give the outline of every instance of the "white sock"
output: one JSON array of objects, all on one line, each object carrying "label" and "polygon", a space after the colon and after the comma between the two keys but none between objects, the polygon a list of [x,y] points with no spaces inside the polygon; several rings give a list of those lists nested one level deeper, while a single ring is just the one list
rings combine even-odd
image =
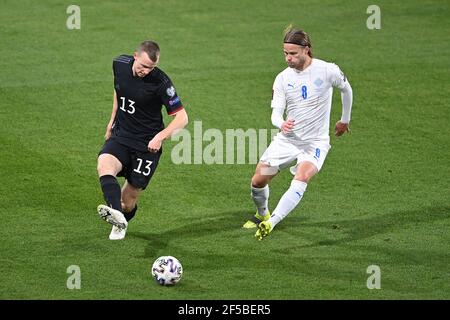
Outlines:
[{"label": "white sock", "polygon": [[251,188],[251,195],[254,202],[257,208],[259,215],[264,216],[268,213],[268,205],[269,191],[269,187],[267,184],[265,187],[261,188],[257,188],[252,185]]},{"label": "white sock", "polygon": [[305,191],[307,187],[307,183],[294,179],[291,183],[290,188],[284,193],[269,220],[272,224],[272,228],[273,227],[286,217],[298,204],[302,198]]}]

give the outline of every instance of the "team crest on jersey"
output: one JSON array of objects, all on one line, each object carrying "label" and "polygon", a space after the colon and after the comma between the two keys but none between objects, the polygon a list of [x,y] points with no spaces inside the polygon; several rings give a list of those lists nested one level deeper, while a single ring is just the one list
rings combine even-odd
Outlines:
[{"label": "team crest on jersey", "polygon": [[318,87],[319,87],[323,84],[323,80],[319,78],[317,78],[314,82],[314,84]]},{"label": "team crest on jersey", "polygon": [[171,87],[167,88],[166,92],[169,97],[173,97],[175,94],[175,89],[172,85]]}]

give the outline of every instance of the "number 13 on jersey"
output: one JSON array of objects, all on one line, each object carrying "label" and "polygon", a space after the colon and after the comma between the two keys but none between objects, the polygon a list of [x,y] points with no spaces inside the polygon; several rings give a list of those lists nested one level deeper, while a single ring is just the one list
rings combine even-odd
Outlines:
[{"label": "number 13 on jersey", "polygon": [[[135,101],[129,100],[131,99],[127,99],[124,97],[120,97],[121,101],[121,105],[120,108],[121,110],[130,114],[133,114],[135,111],[135,106],[134,108]],[[125,99],[126,100],[128,101],[128,104],[126,105]]]}]

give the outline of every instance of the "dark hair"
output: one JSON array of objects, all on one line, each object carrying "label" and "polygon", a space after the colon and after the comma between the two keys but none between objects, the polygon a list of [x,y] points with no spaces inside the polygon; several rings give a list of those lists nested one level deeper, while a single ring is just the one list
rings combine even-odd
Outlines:
[{"label": "dark hair", "polygon": [[309,48],[308,53],[308,54],[312,59],[312,46],[311,41],[309,36],[305,31],[295,28],[291,26],[289,26],[285,29],[284,34],[284,43],[289,43],[298,45]]},{"label": "dark hair", "polygon": [[151,40],[146,40],[141,43],[136,50],[138,53],[143,52],[147,53],[148,57],[154,62],[156,62],[157,61],[160,50],[159,45],[155,42]]}]

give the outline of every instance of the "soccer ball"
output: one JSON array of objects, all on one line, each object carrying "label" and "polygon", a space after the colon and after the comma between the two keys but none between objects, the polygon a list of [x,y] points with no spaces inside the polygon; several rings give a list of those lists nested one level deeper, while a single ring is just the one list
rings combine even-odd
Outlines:
[{"label": "soccer ball", "polygon": [[174,285],[179,282],[182,276],[183,270],[182,266],[178,259],[172,256],[161,256],[155,260],[152,266],[151,274],[159,284],[165,286]]}]

